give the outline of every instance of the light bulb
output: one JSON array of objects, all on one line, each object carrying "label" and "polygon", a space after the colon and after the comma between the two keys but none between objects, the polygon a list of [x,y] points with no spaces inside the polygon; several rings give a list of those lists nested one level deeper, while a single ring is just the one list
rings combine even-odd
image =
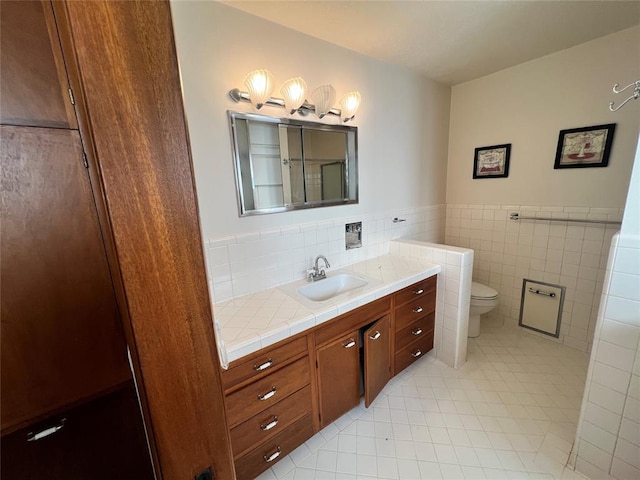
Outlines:
[{"label": "light bulb", "polygon": [[359,107],[361,99],[361,95],[357,92],[350,92],[345,95],[341,98],[340,103],[342,111],[342,118],[344,122],[351,120],[355,115]]},{"label": "light bulb", "polygon": [[306,98],[307,88],[306,82],[300,77],[295,77],[286,81],[281,88],[280,91],[284,99],[286,109],[292,114],[303,104]]},{"label": "light bulb", "polygon": [[265,102],[269,100],[274,87],[273,75],[267,69],[262,69],[260,70],[255,70],[248,74],[244,81],[244,83],[248,90],[251,100],[256,106],[257,110],[261,108]]}]

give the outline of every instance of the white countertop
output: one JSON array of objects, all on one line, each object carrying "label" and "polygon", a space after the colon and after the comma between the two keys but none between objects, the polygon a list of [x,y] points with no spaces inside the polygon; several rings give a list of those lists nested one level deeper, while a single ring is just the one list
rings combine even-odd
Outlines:
[{"label": "white countertop", "polygon": [[[340,315],[440,272],[440,265],[414,259],[389,254],[347,266],[338,270],[327,270],[327,278],[342,272],[368,277],[374,281],[367,285],[324,302],[320,302],[311,309],[308,302],[302,302],[283,292],[285,286],[274,288],[214,304],[214,317],[221,330],[217,331],[219,348],[226,350],[226,360],[230,362],[334,318]],[[220,357],[225,358],[225,351]]]}]

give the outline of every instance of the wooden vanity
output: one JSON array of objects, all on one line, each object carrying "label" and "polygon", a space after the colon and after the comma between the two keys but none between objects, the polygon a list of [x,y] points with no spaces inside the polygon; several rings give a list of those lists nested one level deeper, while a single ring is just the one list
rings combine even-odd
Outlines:
[{"label": "wooden vanity", "polygon": [[284,457],[317,432],[357,405],[363,395],[367,408],[389,380],[433,348],[436,295],[436,279],[434,275],[280,342],[234,361],[222,375],[236,474],[239,480],[252,479]]}]

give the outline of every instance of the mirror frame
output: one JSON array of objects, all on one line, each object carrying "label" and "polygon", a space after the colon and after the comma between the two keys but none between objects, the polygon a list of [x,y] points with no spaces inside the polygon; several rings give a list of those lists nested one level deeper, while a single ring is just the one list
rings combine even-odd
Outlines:
[{"label": "mirror frame", "polygon": [[[289,118],[272,117],[250,113],[244,113],[227,110],[229,121],[236,188],[236,194],[238,205],[238,212],[240,217],[278,213],[297,210],[354,204],[359,204],[358,139],[358,128],[354,126],[327,124],[312,122]],[[336,131],[345,132],[348,138],[349,133],[353,133],[354,140],[353,145],[354,154],[353,155],[354,171],[348,168],[346,174],[346,183],[349,184],[350,176],[355,175],[355,198],[331,201],[313,202],[308,202],[254,210],[244,210],[244,199],[242,185],[240,150],[237,142],[236,127],[236,119],[259,121],[269,123],[298,126],[304,128],[325,131]],[[350,164],[351,160],[348,156],[345,163]]]}]

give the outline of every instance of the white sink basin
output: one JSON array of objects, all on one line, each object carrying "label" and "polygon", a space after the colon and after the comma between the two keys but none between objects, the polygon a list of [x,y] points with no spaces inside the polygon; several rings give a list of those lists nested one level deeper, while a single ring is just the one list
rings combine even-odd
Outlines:
[{"label": "white sink basin", "polygon": [[348,274],[339,274],[298,288],[297,293],[309,300],[317,302],[325,301],[347,292],[366,286],[370,282],[356,276]]}]

